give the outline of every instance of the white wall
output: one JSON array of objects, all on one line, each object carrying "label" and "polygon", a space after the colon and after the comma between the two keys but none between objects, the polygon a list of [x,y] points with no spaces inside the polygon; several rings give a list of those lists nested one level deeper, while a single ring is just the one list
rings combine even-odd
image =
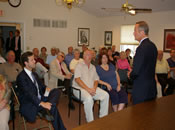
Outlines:
[{"label": "white wall", "polygon": [[[155,43],[158,49],[163,49],[164,35],[164,29],[175,29],[175,11],[167,11],[169,12],[164,12],[144,14],[137,14],[136,16],[132,16],[126,15],[128,16],[123,16],[100,18],[101,24],[101,31],[103,34],[100,35],[104,35],[104,30],[105,31],[113,31],[113,45],[114,43],[119,51],[120,47],[120,29],[121,25],[131,24],[135,24],[138,21],[145,21],[149,24],[150,30],[149,36],[151,40]],[[169,57],[169,54],[167,53],[163,53],[165,54],[165,58]],[[102,38],[101,41],[104,41]]]},{"label": "white wall", "polygon": [[[95,47],[99,46],[99,39],[100,35],[99,30],[100,26],[98,26],[99,20],[99,19],[77,8],[73,8],[70,10],[62,6],[57,6],[55,2],[55,0],[23,0],[21,4],[18,8],[14,8],[10,6],[7,2],[0,2],[0,7],[4,12],[4,16],[0,18],[0,22],[4,21],[7,22],[16,22],[24,23],[24,31],[23,29],[24,37],[24,51],[27,49],[31,50],[35,47],[40,48],[41,46],[45,46],[49,49],[53,46],[57,47],[61,50],[67,53],[67,47],[70,46],[77,47],[78,29],[78,27],[85,28],[90,28],[90,48],[95,46]],[[33,27],[33,18],[38,18],[56,20],[67,20],[67,28],[49,28]],[[47,51],[50,52],[49,50]]]},{"label": "white wall", "polygon": [[[24,51],[28,47],[30,50],[35,47],[47,46],[48,50],[53,46],[59,47],[61,51],[67,52],[67,47],[71,45],[75,48],[77,45],[77,39],[78,27],[90,28],[90,48],[95,46],[97,50],[99,46],[104,44],[104,31],[113,31],[113,44],[117,45],[117,50],[119,50],[120,40],[120,26],[124,24],[135,24],[136,21],[144,20],[147,21],[150,27],[150,39],[156,44],[158,49],[163,49],[163,45],[164,29],[175,29],[175,11],[161,12],[157,13],[145,14],[138,14],[135,16],[128,16],[130,15],[122,16],[116,16],[112,17],[98,18],[81,10],[78,8],[73,8],[70,10],[61,6],[57,6],[54,0],[23,0],[21,5],[17,8],[13,8],[9,6],[7,2],[0,2],[0,7],[4,12],[4,16],[0,17],[0,21],[4,21],[15,22],[15,21],[24,23],[24,34],[25,46]],[[33,27],[33,18],[53,19],[60,20],[67,20],[68,25],[66,29],[54,28],[39,28]],[[169,57],[169,54],[165,54],[165,57]]]}]

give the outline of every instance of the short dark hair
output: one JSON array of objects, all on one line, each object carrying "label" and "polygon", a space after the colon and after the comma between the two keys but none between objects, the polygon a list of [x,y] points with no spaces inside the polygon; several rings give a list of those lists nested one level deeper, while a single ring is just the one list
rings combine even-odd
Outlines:
[{"label": "short dark hair", "polygon": [[127,48],[125,51],[125,52],[130,51],[131,53],[131,49]]},{"label": "short dark hair", "polygon": [[10,31],[8,32],[13,34],[13,31]]},{"label": "short dark hair", "polygon": [[144,31],[145,35],[148,35],[149,31],[149,27],[147,23],[144,21],[140,21],[135,23],[139,25],[139,29],[140,31]]},{"label": "short dark hair", "polygon": [[18,32],[16,33],[20,34],[20,31],[18,29],[14,32]]},{"label": "short dark hair", "polygon": [[23,53],[21,57],[21,63],[24,68],[25,66],[25,62],[28,62],[29,59],[27,58],[33,55],[34,54],[30,51],[26,51],[28,52]]},{"label": "short dark hair", "polygon": [[42,47],[41,50],[42,52],[42,49],[46,49],[44,50],[47,51],[46,47]]},{"label": "short dark hair", "polygon": [[108,55],[105,53],[104,53],[100,55],[99,54],[98,63],[100,66],[102,63],[102,58],[104,54],[106,56],[108,60],[107,64],[109,64],[110,63]]}]

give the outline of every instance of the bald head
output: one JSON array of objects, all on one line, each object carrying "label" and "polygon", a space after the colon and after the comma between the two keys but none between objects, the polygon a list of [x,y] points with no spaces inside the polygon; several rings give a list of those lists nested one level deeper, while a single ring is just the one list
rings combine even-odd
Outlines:
[{"label": "bald head", "polygon": [[83,58],[86,64],[90,64],[91,63],[92,55],[92,51],[90,50],[86,50],[83,55]]},{"label": "bald head", "polygon": [[158,50],[158,54],[157,59],[161,61],[163,57],[163,51],[162,50]]},{"label": "bald head", "polygon": [[38,57],[39,56],[39,52],[38,48],[34,48],[33,51],[34,57]]},{"label": "bald head", "polygon": [[7,53],[7,57],[6,57],[8,62],[10,63],[14,63],[15,61],[15,53],[11,50]]}]

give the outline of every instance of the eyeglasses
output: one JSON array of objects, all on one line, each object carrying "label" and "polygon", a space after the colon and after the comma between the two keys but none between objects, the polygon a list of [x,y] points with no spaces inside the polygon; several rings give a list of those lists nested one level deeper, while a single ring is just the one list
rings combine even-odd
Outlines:
[{"label": "eyeglasses", "polygon": [[63,58],[65,57],[63,55],[59,55]]}]

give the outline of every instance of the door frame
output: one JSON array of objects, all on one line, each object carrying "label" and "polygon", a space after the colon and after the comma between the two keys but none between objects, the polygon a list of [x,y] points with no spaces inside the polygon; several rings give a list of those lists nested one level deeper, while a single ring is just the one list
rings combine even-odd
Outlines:
[{"label": "door frame", "polygon": [[1,21],[0,19],[0,26],[16,26],[16,29],[20,30],[21,42],[21,47],[22,53],[26,51],[25,36],[25,26],[24,22],[18,22],[14,21],[16,22],[10,21]]}]

